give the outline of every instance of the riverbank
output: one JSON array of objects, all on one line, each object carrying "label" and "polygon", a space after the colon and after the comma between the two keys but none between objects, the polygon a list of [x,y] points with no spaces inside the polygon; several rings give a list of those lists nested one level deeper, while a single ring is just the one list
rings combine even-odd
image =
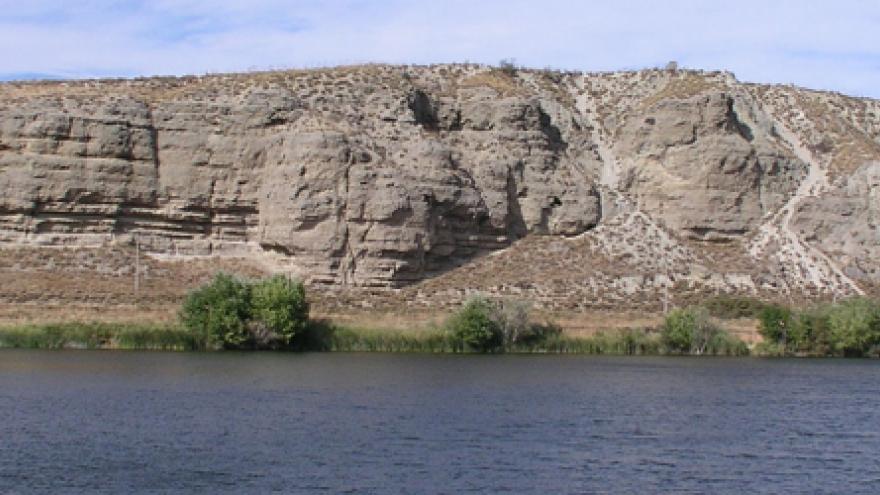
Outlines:
[{"label": "riverbank", "polygon": [[[369,328],[346,320],[323,318],[312,313],[303,283],[278,275],[256,281],[218,273],[210,283],[190,292],[179,307],[174,320],[155,320],[139,314],[124,322],[91,321],[68,317],[57,321],[8,323],[0,322],[0,347],[47,349],[129,349],[195,351],[206,350],[275,350],[323,352],[528,353],[639,355],[805,356],[880,357],[880,302],[862,297],[803,308],[793,308],[749,298],[716,297],[694,305],[672,309],[653,325],[637,325],[623,318],[590,334],[575,334],[552,315],[535,315],[530,302],[517,299],[491,299],[476,295],[438,320],[396,327],[389,326],[381,318],[365,317],[360,321],[371,321]],[[735,323],[751,319],[757,323],[760,340],[741,339]]]},{"label": "riverbank", "polygon": [[168,350],[181,351],[198,350],[206,348],[197,337],[179,325],[90,322],[69,322],[64,323],[26,324],[0,326],[0,348],[45,349],[108,349],[131,350]]},{"label": "riverbank", "polygon": [[[67,323],[7,325],[0,327],[0,348],[41,349],[163,350],[168,351],[203,351],[218,350],[207,345],[199,336],[176,324],[147,324],[88,322],[71,322]],[[316,321],[292,347],[297,351],[332,352],[439,353],[474,352],[463,347],[451,333],[440,327],[407,330],[374,328],[337,325],[327,321]],[[515,344],[502,351],[508,353],[610,355],[681,355],[665,348],[659,332],[651,329],[615,329],[588,335],[571,335],[563,333],[532,342]],[[715,346],[704,351],[705,355],[749,356],[749,347],[740,341],[733,341],[723,346]]]},{"label": "riverbank", "polygon": [[[199,352],[215,352],[223,349],[208,346],[201,338],[180,325],[171,323],[146,323],[68,322],[54,323],[0,325],[0,349],[89,350],[133,350]],[[711,347],[701,353],[682,353],[666,348],[659,330],[648,328],[616,328],[596,332],[590,335],[563,333],[530,344],[515,344],[500,352],[511,354],[555,354],[632,356],[679,356],[684,355],[775,357],[843,357],[829,353],[783,351],[779,344],[759,342],[750,345],[734,337],[723,345]],[[315,324],[291,350],[295,352],[436,353],[478,353],[473,350],[464,348],[449,332],[439,327],[417,329],[373,328],[334,324],[322,319]],[[874,353],[866,357],[880,357]]]}]

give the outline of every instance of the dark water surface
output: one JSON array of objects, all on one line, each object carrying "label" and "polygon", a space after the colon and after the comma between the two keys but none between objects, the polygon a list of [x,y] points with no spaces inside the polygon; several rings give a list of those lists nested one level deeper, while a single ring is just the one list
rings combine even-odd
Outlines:
[{"label": "dark water surface", "polygon": [[504,493],[651,493],[655,492],[738,493],[880,493],[880,361],[582,357],[231,353],[51,352],[0,350],[0,493],[151,492]]}]

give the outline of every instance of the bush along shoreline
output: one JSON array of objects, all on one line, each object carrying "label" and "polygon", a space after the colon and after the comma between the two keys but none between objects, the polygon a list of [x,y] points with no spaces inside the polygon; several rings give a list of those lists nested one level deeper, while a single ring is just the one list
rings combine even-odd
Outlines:
[{"label": "bush along shoreline", "polygon": [[820,305],[798,311],[780,305],[767,305],[759,314],[759,330],[764,340],[756,349],[760,354],[772,356],[794,356],[817,357],[827,356],[850,357],[880,357],[880,302],[861,297],[830,304]]},{"label": "bush along shoreline", "polygon": [[[0,327],[0,348],[75,349],[127,349],[192,351],[219,350],[255,350],[341,352],[412,352],[435,353],[538,353],[612,355],[774,356],[813,356],[880,357],[880,302],[860,298],[798,310],[746,298],[721,297],[706,301],[702,305],[672,310],[658,327],[609,330],[586,336],[567,335],[552,321],[534,321],[529,303],[512,299],[470,298],[442,324],[410,331],[336,325],[329,321],[310,318],[310,309],[303,283],[282,276],[250,281],[220,273],[208,283],[190,292],[181,306],[178,324],[67,323]],[[756,318],[764,341],[752,348],[723,328],[723,320],[733,318]]]}]

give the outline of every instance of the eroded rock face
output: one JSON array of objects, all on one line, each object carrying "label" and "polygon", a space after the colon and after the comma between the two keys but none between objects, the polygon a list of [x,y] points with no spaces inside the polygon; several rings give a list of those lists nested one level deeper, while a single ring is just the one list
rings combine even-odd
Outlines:
[{"label": "eroded rock face", "polygon": [[93,236],[113,232],[139,209],[156,203],[159,188],[156,151],[157,135],[147,106],[134,100],[107,101],[74,109],[65,101],[38,99],[14,108],[8,108],[0,112],[0,139],[3,143],[0,155],[0,215],[0,235],[6,241],[24,241],[50,244],[80,241]]},{"label": "eroded rock face", "polygon": [[573,168],[537,101],[516,98],[495,100],[491,95],[463,97],[463,108],[455,111],[455,126],[434,116],[441,104],[420,91],[409,98],[409,114],[400,117],[416,127],[395,136],[394,148],[370,146],[370,138],[356,133],[309,133],[283,136],[268,150],[262,177],[259,242],[262,247],[279,251],[307,266],[312,276],[324,281],[366,285],[413,282],[455,266],[479,254],[504,247],[528,233],[570,235],[580,234],[599,222],[598,194],[587,176]]},{"label": "eroded rock face", "polygon": [[763,216],[778,209],[797,187],[808,167],[771,141],[770,137],[754,131],[737,115],[734,98],[722,92],[714,92],[683,99],[661,101],[630,117],[617,142],[620,156],[624,156],[622,188],[636,197],[642,209],[661,219],[670,227],[692,237],[708,240],[730,240],[744,235],[756,226]]},{"label": "eroded rock face", "polygon": [[[834,119],[804,121],[821,99],[800,98],[798,91],[747,86],[724,74],[653,71],[599,75],[500,71],[474,66],[401,67],[371,66],[330,70],[129,81],[0,85],[0,244],[89,246],[136,242],[147,252],[171,256],[248,254],[317,283],[392,288],[433,277],[530,235],[576,237],[601,224],[635,235],[639,227],[625,218],[639,218],[669,234],[670,243],[704,242],[752,257],[756,267],[772,246],[769,240],[750,250],[746,243],[765,238],[788,245],[809,270],[822,263],[833,273],[837,257],[852,277],[878,280],[879,239],[876,232],[876,164],[853,171],[852,164],[869,161],[880,142],[880,106],[833,97],[826,107]],[[850,146],[834,145],[828,153],[812,146],[826,130],[849,131],[864,125]],[[757,281],[747,267],[729,277],[748,279],[751,287],[781,287],[777,280]],[[824,161],[835,164],[833,187],[823,188]],[[653,266],[645,264],[645,279],[658,279]],[[786,113],[799,100],[805,108]]]},{"label": "eroded rock face", "polygon": [[34,99],[26,105],[5,107],[0,114],[0,190],[0,230],[4,241],[18,243],[92,245],[135,238],[144,250],[168,254],[218,254],[252,251],[279,252],[312,281],[377,286],[400,285],[440,272],[482,253],[501,248],[529,233],[575,235],[599,223],[599,197],[588,176],[567,157],[565,145],[537,100],[524,97],[499,98],[492,91],[471,91],[441,100],[408,87],[372,102],[380,117],[367,126],[352,125],[351,120],[365,118],[363,109],[335,116],[281,88],[148,103],[132,98],[105,97],[87,101]]},{"label": "eroded rock face", "polygon": [[805,199],[793,216],[793,227],[809,242],[815,243],[826,253],[838,260],[846,274],[855,279],[880,279],[880,162],[872,162],[862,166],[851,175],[840,179],[831,189],[820,196],[812,196]]}]

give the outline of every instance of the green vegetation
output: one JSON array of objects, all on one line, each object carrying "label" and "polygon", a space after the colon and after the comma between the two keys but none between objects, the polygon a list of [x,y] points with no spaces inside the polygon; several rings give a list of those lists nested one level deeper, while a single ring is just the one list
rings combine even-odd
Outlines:
[{"label": "green vegetation", "polygon": [[189,293],[184,302],[180,314],[180,319],[185,328],[210,345],[221,345],[228,348],[241,347],[248,339],[248,331],[247,324],[250,320],[251,311],[250,292],[250,285],[231,276],[222,273],[217,275],[212,282]]},{"label": "green vegetation", "polygon": [[524,351],[531,349],[540,349],[547,341],[560,337],[563,329],[552,323],[536,323],[531,320],[529,303],[513,299],[493,301],[480,297],[474,297],[469,300],[447,320],[445,327],[457,351],[487,352]]},{"label": "green vegetation", "polygon": [[324,343],[319,348],[323,350],[349,352],[404,352],[447,353],[456,351],[456,343],[449,333],[442,329],[433,328],[409,331],[351,327],[327,325],[322,327],[311,327],[314,335],[313,341]]},{"label": "green vegetation", "polygon": [[[410,331],[393,331],[378,329],[328,326],[323,341],[325,345],[321,350],[355,352],[416,352],[439,353],[468,352],[459,339],[444,328],[433,328]],[[642,329],[626,329],[618,331],[601,332],[588,337],[578,337],[566,336],[551,330],[545,338],[524,340],[508,347],[494,349],[486,352],[500,352],[536,354],[540,353],[559,354],[656,355],[662,351],[657,335]]]},{"label": "green vegetation", "polygon": [[664,352],[658,334],[650,329],[621,329],[617,330],[600,332],[589,336],[569,336],[558,334],[549,336],[539,344],[519,344],[511,350],[515,352],[606,355],[657,355]]},{"label": "green vegetation", "polygon": [[765,340],[757,351],[769,355],[840,356],[852,357],[871,356],[880,356],[880,303],[866,298],[854,298],[837,303],[822,305],[797,312],[778,306],[768,307],[760,316],[760,331]]},{"label": "green vegetation", "polygon": [[880,356],[880,301],[859,298],[797,310],[748,298],[718,297],[700,305],[672,310],[658,328],[631,328],[603,331],[587,336],[566,335],[557,324],[534,322],[528,302],[510,299],[495,300],[477,296],[465,302],[443,325],[415,330],[394,330],[340,326],[324,320],[309,320],[309,305],[303,283],[279,276],[252,282],[219,273],[211,282],[189,293],[180,308],[180,324],[155,325],[145,324],[91,323],[36,324],[0,327],[0,347],[54,349],[69,348],[102,349],[208,350],[213,349],[267,349],[309,351],[393,352],[554,353],[637,355],[674,354],[748,356],[750,348],[723,328],[721,319],[746,318],[756,319],[764,341],[752,350],[759,356]]},{"label": "green vegetation", "polygon": [[561,328],[551,323],[539,324],[531,321],[527,304],[520,301],[491,301],[484,298],[473,298],[465,303],[462,308],[451,316],[445,327],[453,343],[454,349],[476,352],[543,352],[629,355],[650,354],[733,355],[748,355],[749,350],[745,343],[729,334],[714,322],[705,308],[698,307],[675,310],[668,315],[660,332],[650,329],[626,329],[598,333],[588,337],[576,337],[563,335]]},{"label": "green vegetation", "polygon": [[764,339],[771,342],[785,341],[792,326],[793,315],[791,309],[778,305],[768,305],[759,312],[759,331]]},{"label": "green vegetation", "polygon": [[441,326],[412,330],[394,330],[333,325],[326,321],[310,321],[299,338],[300,350],[358,352],[416,352],[439,353],[465,352],[486,353],[540,353],[618,355],[698,354],[739,356],[748,355],[749,350],[743,342],[707,321],[706,311],[699,308],[679,310],[680,316],[671,316],[670,323],[683,318],[687,323],[678,325],[690,338],[688,346],[671,348],[664,339],[664,331],[650,328],[629,328],[599,332],[589,336],[573,336],[563,334],[561,327],[552,323],[535,323],[531,318],[528,303],[515,300],[493,300],[477,297],[469,300]]},{"label": "green vegetation", "polygon": [[297,347],[297,337],[303,335],[308,324],[309,308],[302,283],[278,276],[255,282],[245,281],[220,273],[208,284],[189,293],[183,304],[180,314],[180,319],[184,327],[211,346],[229,349],[273,349]]},{"label": "green vegetation", "polygon": [[193,350],[205,349],[205,343],[195,334],[179,326],[97,323],[65,323],[59,324],[28,325],[11,327],[0,327],[0,347],[11,348],[56,349],[70,348],[91,349],[106,349]]},{"label": "green vegetation", "polygon": [[504,343],[503,327],[496,314],[497,309],[491,302],[482,298],[472,298],[459,311],[452,315],[447,324],[448,331],[456,342],[458,348],[480,352],[492,352],[500,350]]},{"label": "green vegetation", "polygon": [[253,321],[251,334],[256,336],[257,344],[261,346],[270,346],[276,341],[283,346],[288,346],[292,344],[297,336],[303,334],[307,327],[309,319],[309,306],[307,301],[303,284],[280,276],[276,276],[260,282],[253,286],[251,300]]},{"label": "green vegetation", "polygon": [[807,308],[795,309],[778,304],[767,304],[753,298],[719,297],[710,300],[703,304],[712,316],[720,318],[753,318],[758,320],[759,332],[764,340],[754,348],[754,354],[768,356],[835,356],[858,357],[865,356],[880,357],[880,301],[864,298],[855,298],[833,303],[815,305]]},{"label": "green vegetation", "polygon": [[690,307],[671,311],[665,319],[661,333],[661,340],[664,347],[670,353],[701,355],[747,355],[749,351],[745,343],[731,335],[710,319],[709,310],[702,307]]},{"label": "green vegetation", "polygon": [[880,306],[877,302],[862,298],[856,298],[833,306],[828,310],[827,319],[827,325],[830,331],[832,349],[835,353],[847,356],[861,356],[870,354],[877,355],[880,351]]}]

